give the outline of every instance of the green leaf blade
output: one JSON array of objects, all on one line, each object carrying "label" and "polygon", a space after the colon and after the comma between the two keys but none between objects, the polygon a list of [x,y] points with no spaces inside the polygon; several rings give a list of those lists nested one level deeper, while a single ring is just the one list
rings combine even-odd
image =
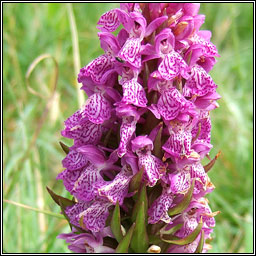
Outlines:
[{"label": "green leaf blade", "polygon": [[131,219],[132,219],[133,222],[135,222],[137,217],[138,212],[142,203],[143,202],[144,202],[144,206],[145,212],[144,210],[145,215],[145,219],[147,222],[147,217],[148,203],[146,187],[146,185],[144,184],[139,193],[139,196],[137,201],[134,207]]},{"label": "green leaf blade", "polygon": [[146,229],[146,218],[144,202],[141,202],[141,204],[138,210],[138,213],[136,218],[135,227],[133,234],[133,236],[131,242],[131,247],[134,251],[136,253],[145,253],[149,247],[148,236]]},{"label": "green leaf blade", "polygon": [[201,237],[198,245],[195,251],[195,253],[202,253],[203,248],[204,244],[204,230],[202,230],[201,235]]},{"label": "green leaf blade", "polygon": [[173,216],[182,212],[187,208],[192,198],[195,182],[195,180],[193,180],[192,184],[189,190],[185,195],[183,199],[180,203],[173,207],[168,210],[168,212],[169,216]]},{"label": "green leaf blade", "polygon": [[58,204],[60,207],[61,205],[64,209],[68,206],[72,206],[76,203],[73,201],[58,195],[51,190],[50,188],[46,187],[47,190],[50,195],[57,205]]},{"label": "green leaf blade", "polygon": [[112,217],[110,226],[111,226],[112,233],[113,233],[117,241],[120,242],[123,238],[122,232],[121,229],[121,224],[120,211],[119,202],[117,201]]},{"label": "green leaf blade", "polygon": [[115,252],[118,253],[127,253],[128,251],[128,250],[132,237],[135,226],[135,223],[133,223],[133,224],[130,228],[126,235],[123,238],[117,247]]},{"label": "green leaf blade", "polygon": [[202,220],[202,216],[201,219],[196,229],[192,232],[186,237],[181,239],[175,240],[168,240],[162,239],[164,242],[178,245],[185,245],[189,244],[195,240],[201,231],[203,225]]}]

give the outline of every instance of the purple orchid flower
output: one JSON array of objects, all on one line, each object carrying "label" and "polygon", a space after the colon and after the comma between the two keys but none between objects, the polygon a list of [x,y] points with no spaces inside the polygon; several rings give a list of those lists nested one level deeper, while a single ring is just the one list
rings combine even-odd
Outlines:
[{"label": "purple orchid flower", "polygon": [[[209,73],[219,56],[216,46],[211,41],[211,31],[199,30],[205,19],[204,15],[199,14],[200,3],[121,3],[120,8],[112,9],[101,16],[97,25],[100,45],[104,52],[80,70],[78,81],[88,96],[84,105],[64,122],[65,126],[61,133],[64,137],[74,140],[72,147],[64,147],[66,155],[62,162],[64,169],[56,178],[62,181],[67,191],[73,196],[73,200],[63,198],[52,193],[54,200],[58,203],[72,228],[71,233],[58,235],[66,241],[71,251],[79,253],[150,252],[155,248],[165,253],[186,253],[207,252],[211,247],[207,242],[211,237],[212,229],[215,225],[215,216],[220,212],[212,212],[205,196],[213,191],[214,187],[207,173],[213,165],[217,157],[211,160],[209,154],[212,147],[210,111],[218,107],[217,100],[221,97],[216,91],[217,87]],[[133,237],[139,236],[144,241],[138,249]],[[204,167],[201,162],[206,157],[210,160]]]}]

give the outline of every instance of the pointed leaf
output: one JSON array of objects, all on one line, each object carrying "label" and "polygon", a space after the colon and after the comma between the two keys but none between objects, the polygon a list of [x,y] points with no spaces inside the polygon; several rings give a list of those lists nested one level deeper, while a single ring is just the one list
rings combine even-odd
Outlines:
[{"label": "pointed leaf", "polygon": [[143,201],[144,203],[145,212],[144,210],[145,217],[146,222],[147,220],[148,203],[146,188],[146,185],[144,184],[139,193],[139,195],[136,203],[133,210],[132,216],[131,218],[133,222],[135,222],[138,212],[142,203]]},{"label": "pointed leaf", "polygon": [[67,206],[71,206],[75,204],[75,202],[73,201],[58,195],[52,191],[52,190],[47,187],[46,188],[48,192],[51,196],[52,198],[55,202],[56,203],[61,206],[60,203],[61,202],[62,206],[63,204],[64,210]]},{"label": "pointed leaf", "polygon": [[120,242],[123,238],[122,232],[121,229],[120,211],[119,203],[117,200],[117,202],[114,209],[112,217],[110,226],[111,226],[112,233],[113,233],[117,241]]},{"label": "pointed leaf", "polygon": [[72,230],[72,225],[71,225],[69,217],[66,215],[65,210],[62,203],[60,199],[59,198],[59,202],[58,203],[62,211],[62,213],[68,222],[71,230]]},{"label": "pointed leaf", "polygon": [[188,206],[191,200],[193,193],[195,183],[195,179],[194,178],[190,188],[186,194],[185,194],[183,199],[180,203],[173,207],[168,210],[168,214],[171,216],[178,214],[184,211]]},{"label": "pointed leaf", "polygon": [[149,245],[148,241],[148,237],[146,229],[145,209],[144,202],[141,202],[141,204],[138,210],[138,213],[136,219],[136,223],[131,242],[131,247],[134,251],[136,253],[145,253],[147,250]]},{"label": "pointed leaf", "polygon": [[201,235],[201,237],[198,245],[195,251],[195,253],[202,253],[203,248],[204,244],[204,230],[202,230]]},{"label": "pointed leaf", "polygon": [[69,151],[69,147],[62,142],[61,141],[59,142],[61,147],[66,154],[68,154],[70,150]]},{"label": "pointed leaf", "polygon": [[181,239],[175,240],[168,240],[162,239],[164,242],[178,245],[185,245],[193,242],[197,237],[201,231],[203,225],[202,220],[202,216],[200,220],[200,221],[196,229],[192,232],[186,237]]},{"label": "pointed leaf", "polygon": [[[166,235],[173,234],[179,230],[184,224],[185,223],[181,223],[176,225],[175,226],[168,230],[162,230],[160,231],[161,235]],[[166,224],[165,228],[167,226]]]},{"label": "pointed leaf", "polygon": [[135,223],[133,223],[133,224],[130,228],[126,235],[123,238],[117,247],[115,252],[118,253],[127,253],[128,251],[128,250],[131,240],[135,226]]},{"label": "pointed leaf", "polygon": [[144,170],[144,167],[142,167],[132,178],[129,185],[129,193],[132,192],[138,191],[142,183],[142,179]]}]

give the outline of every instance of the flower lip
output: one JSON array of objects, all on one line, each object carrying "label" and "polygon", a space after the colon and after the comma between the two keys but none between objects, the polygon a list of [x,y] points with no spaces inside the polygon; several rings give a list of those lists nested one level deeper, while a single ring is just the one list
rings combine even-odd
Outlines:
[{"label": "flower lip", "polygon": [[146,149],[149,150],[153,150],[153,143],[151,139],[146,135],[147,136],[139,136],[135,138],[135,139],[131,141],[132,147],[132,151],[135,152],[140,149],[147,147]]},{"label": "flower lip", "polygon": [[135,107],[134,107],[130,105],[125,104],[121,102],[122,103],[115,104],[117,105],[116,110],[116,112],[117,116],[122,118],[123,117],[127,116],[131,116],[135,118],[137,121],[140,117],[140,116],[138,112]]}]

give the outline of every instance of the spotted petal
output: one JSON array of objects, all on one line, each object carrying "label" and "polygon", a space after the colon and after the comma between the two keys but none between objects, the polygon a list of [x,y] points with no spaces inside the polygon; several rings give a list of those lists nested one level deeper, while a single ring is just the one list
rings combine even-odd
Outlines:
[{"label": "spotted petal", "polygon": [[161,196],[155,200],[151,206],[148,211],[148,215],[149,215],[148,221],[150,224],[154,224],[158,222],[158,221],[162,221],[166,223],[170,223],[171,221],[171,219],[168,214],[168,210],[171,206],[173,201],[173,195],[168,193],[165,191],[163,191]]},{"label": "spotted petal", "polygon": [[127,146],[131,139],[136,129],[136,125],[137,121],[134,117],[123,117],[122,119],[122,123],[120,127],[120,142],[117,153],[119,157],[123,157],[126,154],[127,150]]},{"label": "spotted petal", "polygon": [[83,169],[83,171],[81,175],[76,181],[74,184],[71,194],[72,194],[78,199],[82,201],[90,201],[94,199],[97,194],[97,184],[100,182],[104,182],[99,170],[92,164],[90,164],[90,165]]},{"label": "spotted petal", "polygon": [[198,65],[194,65],[191,69],[191,75],[189,79],[186,82],[183,89],[183,95],[186,97],[190,97],[194,95],[201,96],[205,95],[209,92],[213,92],[215,91],[217,86],[216,85],[209,74],[200,66]]},{"label": "spotted petal", "polygon": [[160,178],[161,176],[160,170],[158,168],[158,162],[156,162],[154,156],[153,156],[150,154],[139,154],[138,157],[139,159],[138,164],[140,169],[143,168],[144,168],[144,177],[146,180],[148,184],[148,186],[153,187]]},{"label": "spotted petal", "polygon": [[193,110],[194,112],[194,108],[193,104],[185,99],[176,88],[172,87],[163,92],[158,101],[157,106],[158,110],[162,117],[163,117],[167,120],[172,120],[176,118],[180,114],[187,114],[194,115]]},{"label": "spotted petal", "polygon": [[175,172],[168,176],[171,182],[170,186],[172,194],[185,194],[188,190],[190,188],[191,180],[190,173],[188,170],[184,169],[180,170]]},{"label": "spotted petal", "polygon": [[173,132],[171,133],[169,138],[165,144],[164,143],[163,149],[168,153],[174,157],[178,157],[186,155],[187,156],[191,154],[191,143],[192,137],[191,132],[187,131],[179,131],[177,132]]},{"label": "spotted petal", "polygon": [[195,178],[195,184],[193,194],[197,194],[201,192],[206,190],[207,176],[203,167],[201,163],[199,162],[197,163],[195,163],[190,166],[190,173],[191,179]]},{"label": "spotted petal", "polygon": [[108,209],[112,204],[110,202],[100,199],[95,201],[91,204],[91,205],[77,216],[79,219],[82,218],[83,218],[83,222],[87,229],[91,230],[93,232],[98,232],[104,229],[106,220],[109,214]]},{"label": "spotted petal", "polygon": [[89,207],[93,203],[89,202],[79,202],[71,206],[67,207],[65,210],[66,215],[67,215],[70,220],[70,223],[80,228],[79,219],[80,221],[79,214]]},{"label": "spotted petal", "polygon": [[101,125],[92,123],[88,120],[87,120],[82,123],[82,124],[73,122],[73,126],[68,126],[61,132],[62,136],[76,140],[75,141],[75,145],[77,146],[87,144],[94,144],[94,145],[98,143],[102,135],[102,131],[103,129]]},{"label": "spotted petal", "polygon": [[138,38],[129,38],[125,43],[118,54],[118,57],[128,62],[133,66],[137,68],[140,68],[141,66],[141,58],[139,54],[140,49],[141,45],[141,40]]},{"label": "spotted petal", "polygon": [[98,26],[96,27],[102,31],[112,32],[116,30],[119,27],[120,23],[118,16],[116,12],[116,9],[113,9],[103,14],[100,18],[97,24],[101,26]]},{"label": "spotted petal", "polygon": [[[200,132],[198,137],[195,142],[200,141],[207,142],[205,143],[210,143],[211,139],[211,120],[209,115],[207,114],[207,116],[201,118],[198,122],[193,128],[191,132],[193,137],[194,138],[195,138],[198,132],[199,126],[200,124]],[[205,112],[207,113],[209,112]]]},{"label": "spotted petal", "polygon": [[107,120],[111,117],[111,106],[109,102],[102,94],[103,93],[95,93],[88,98],[84,106],[84,111],[86,115],[90,121],[96,124],[100,124]]},{"label": "spotted petal", "polygon": [[78,170],[71,170],[65,169],[63,172],[59,173],[57,177],[56,178],[57,180],[62,179],[64,185],[67,190],[67,191],[71,192],[73,188],[75,183],[78,179],[83,171],[83,168],[82,168]]},{"label": "spotted petal", "polygon": [[88,162],[87,158],[81,153],[76,151],[75,149],[71,149],[64,159],[63,159],[62,163],[64,168],[68,168],[66,169],[73,171],[71,170],[76,170],[81,168],[85,166]]},{"label": "spotted petal", "polygon": [[132,174],[131,170],[126,167],[128,166],[124,166],[123,168],[113,181],[107,182],[106,181],[107,185],[101,186],[98,190],[100,196],[103,196],[107,198],[111,203],[116,204],[117,200],[121,206],[123,203],[124,198],[128,195],[129,184],[131,177],[132,179]]},{"label": "spotted petal", "polygon": [[111,74],[113,70],[114,66],[114,63],[112,59],[113,58],[108,55],[105,54],[98,57],[92,61],[86,66],[81,69],[79,74],[78,77],[78,82],[87,84],[86,83],[89,78],[96,84],[100,85],[105,84],[108,78],[109,74]]},{"label": "spotted petal", "polygon": [[204,53],[203,55],[206,57],[220,57],[220,55],[218,53],[217,49],[215,45],[209,41],[206,40],[202,37],[195,35],[193,39],[192,39],[194,44],[200,44],[202,47],[203,45]]},{"label": "spotted petal", "polygon": [[168,80],[172,80],[178,76],[180,75],[186,79],[189,78],[187,71],[188,66],[179,54],[173,50],[170,53],[165,55],[164,58],[158,68],[158,70],[161,75],[163,79]]},{"label": "spotted petal", "polygon": [[137,79],[133,79],[123,83],[122,87],[123,89],[123,95],[122,102],[126,103],[127,104],[132,104],[136,106],[142,107],[146,107],[147,103],[146,93],[145,92],[141,84],[140,84],[135,80]]}]

